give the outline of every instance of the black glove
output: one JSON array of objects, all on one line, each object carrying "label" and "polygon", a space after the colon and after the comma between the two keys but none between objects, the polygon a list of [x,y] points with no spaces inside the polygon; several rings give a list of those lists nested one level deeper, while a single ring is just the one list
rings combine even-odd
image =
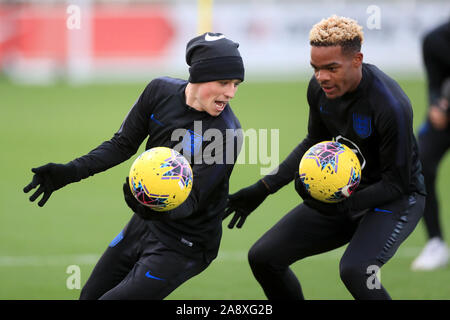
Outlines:
[{"label": "black glove", "polygon": [[304,204],[322,213],[327,214],[341,214],[348,215],[350,210],[349,206],[350,204],[348,199],[346,199],[337,203],[326,203],[315,199],[309,194],[299,176],[298,172],[296,172],[294,182],[295,180],[295,189],[298,194],[302,197]]},{"label": "black glove", "polygon": [[295,188],[296,192],[299,194],[304,201],[312,198],[308,191],[306,189],[300,177],[298,172],[295,172],[294,180]]},{"label": "black glove", "polygon": [[223,219],[227,218],[231,213],[236,212],[227,227],[231,229],[236,225],[237,228],[241,228],[245,221],[248,215],[256,209],[266,198],[270,193],[270,192],[263,182],[260,179],[258,182],[231,195],[229,195],[227,207]]},{"label": "black glove", "polygon": [[72,182],[80,181],[79,180],[76,167],[72,163],[64,164],[49,163],[45,165],[37,168],[32,168],[31,170],[34,174],[32,181],[22,190],[27,193],[39,185],[39,187],[35,193],[28,199],[33,202],[43,193],[44,194],[42,198],[38,203],[39,207],[43,207],[53,192]]},{"label": "black glove", "polygon": [[135,197],[131,191],[129,184],[129,177],[126,177],[126,181],[123,185],[123,192],[125,201],[130,209],[135,213],[141,218],[145,220],[163,220],[169,215],[165,212],[159,212],[155,211],[148,207],[140,203]]}]

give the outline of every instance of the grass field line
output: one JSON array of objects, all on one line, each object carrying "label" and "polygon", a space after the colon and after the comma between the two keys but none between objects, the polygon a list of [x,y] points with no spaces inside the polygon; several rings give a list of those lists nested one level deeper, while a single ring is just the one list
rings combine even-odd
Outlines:
[{"label": "grass field line", "polygon": [[[100,254],[90,253],[83,254],[71,254],[49,255],[30,255],[20,256],[0,255],[0,267],[4,267],[49,266],[87,265],[94,265],[100,257]],[[215,262],[226,261],[247,261],[247,251],[243,250],[221,250]],[[406,259],[411,259],[415,257],[419,254],[422,247],[404,247],[399,250],[395,256],[395,258]],[[344,252],[344,248],[340,248],[324,254],[322,254],[307,258],[313,260],[335,260],[340,258]]]}]

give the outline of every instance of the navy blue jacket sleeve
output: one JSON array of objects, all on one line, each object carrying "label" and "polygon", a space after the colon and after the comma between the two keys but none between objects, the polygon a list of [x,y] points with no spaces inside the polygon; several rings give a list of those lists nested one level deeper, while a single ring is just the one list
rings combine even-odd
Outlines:
[{"label": "navy blue jacket sleeve", "polygon": [[78,178],[83,179],[106,170],[127,160],[136,153],[140,145],[148,134],[148,116],[151,112],[152,103],[152,82],[145,89],[128,113],[125,118],[119,129],[110,140],[104,142],[84,156],[74,159],[71,163],[75,165],[77,169]]},{"label": "navy blue jacket sleeve", "polygon": [[264,181],[269,188],[272,194],[293,180],[296,172],[298,172],[300,162],[305,152],[315,144],[325,140],[330,140],[331,136],[328,130],[322,122],[319,111],[316,106],[317,102],[313,100],[316,95],[317,97],[316,91],[321,89],[313,79],[310,80],[307,92],[307,98],[309,106],[308,133],[304,140],[299,144],[294,149],[283,162],[268,175],[263,178]]},{"label": "navy blue jacket sleeve", "polygon": [[411,181],[412,152],[413,144],[412,111],[409,101],[406,97],[400,98],[387,95],[380,95],[380,99],[374,99],[375,103],[374,110],[378,110],[374,120],[375,122],[375,129],[379,135],[380,139],[379,150],[379,158],[381,174],[381,180],[357,192],[350,199],[352,209],[359,210],[375,207],[394,200],[398,198],[403,194],[408,194],[410,181]]}]

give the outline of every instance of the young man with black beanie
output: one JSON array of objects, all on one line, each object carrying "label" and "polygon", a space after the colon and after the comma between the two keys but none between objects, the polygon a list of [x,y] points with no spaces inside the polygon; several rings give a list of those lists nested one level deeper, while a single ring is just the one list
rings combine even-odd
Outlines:
[{"label": "young man with black beanie", "polygon": [[[184,282],[203,271],[217,255],[222,232],[222,219],[226,205],[230,178],[240,147],[240,124],[229,105],[236,92],[238,84],[244,80],[244,65],[238,49],[239,45],[219,33],[205,33],[189,41],[186,50],[186,61],[189,66],[189,81],[166,77],[156,78],[148,84],[112,138],[85,155],[65,164],[50,163],[32,170],[34,176],[31,183],[23,189],[27,192],[40,186],[30,198],[31,202],[44,193],[38,205],[42,207],[53,192],[70,183],[79,181],[123,162],[136,153],[140,145],[147,136],[146,150],[162,146],[172,148],[182,145],[181,153],[190,161],[193,172],[193,189],[185,202],[173,210],[165,213],[155,212],[139,203],[131,193],[127,183],[123,185],[124,198],[135,214],[125,227],[110,244],[98,262],[81,292],[80,299],[163,299]],[[223,161],[212,163],[192,161],[213,142],[203,136],[209,128],[223,135],[223,143],[215,146]],[[174,132],[185,132],[182,142]]]}]

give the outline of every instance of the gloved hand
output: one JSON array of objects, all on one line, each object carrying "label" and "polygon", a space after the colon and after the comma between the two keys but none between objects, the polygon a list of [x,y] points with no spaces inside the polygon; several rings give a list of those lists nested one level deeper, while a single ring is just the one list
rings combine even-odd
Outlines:
[{"label": "gloved hand", "polygon": [[145,220],[162,220],[168,215],[163,212],[159,212],[155,211],[150,208],[145,206],[138,201],[135,197],[131,191],[129,184],[129,177],[126,177],[125,183],[123,185],[123,192],[125,201],[130,209],[135,213],[141,218]]},{"label": "gloved hand", "polygon": [[348,215],[350,208],[349,209],[350,202],[349,204],[348,198],[340,202],[334,203],[326,203],[315,199],[309,194],[299,176],[298,172],[296,172],[294,181],[295,185],[295,189],[298,194],[302,197],[304,204],[322,213],[327,214],[339,214]]},{"label": "gloved hand", "polygon": [[296,170],[294,177],[294,183],[296,192],[299,194],[304,201],[310,199],[312,199],[311,195],[309,194],[300,178],[299,174]]},{"label": "gloved hand", "polygon": [[236,225],[237,228],[241,228],[249,214],[255,210],[266,198],[270,193],[270,192],[263,182],[260,180],[252,185],[246,188],[244,188],[234,194],[230,195],[229,194],[227,207],[223,219],[226,219],[231,213],[236,212],[227,227],[231,229]]},{"label": "gloved hand", "polygon": [[36,168],[32,168],[31,170],[34,174],[32,181],[22,190],[26,193],[39,186],[36,192],[28,199],[33,202],[43,193],[43,197],[38,203],[39,207],[43,207],[53,192],[72,182],[75,182],[80,180],[77,175],[76,167],[72,163],[64,164],[47,163],[49,164]]}]

